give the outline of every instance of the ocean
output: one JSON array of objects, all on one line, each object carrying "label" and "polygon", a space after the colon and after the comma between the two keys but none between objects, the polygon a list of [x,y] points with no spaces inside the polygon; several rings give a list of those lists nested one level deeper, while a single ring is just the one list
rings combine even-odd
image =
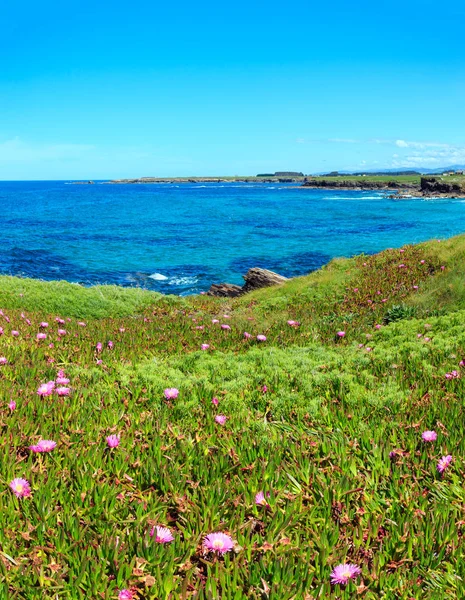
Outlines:
[{"label": "ocean", "polygon": [[43,182],[0,182],[0,273],[50,280],[60,279],[90,285],[99,283],[141,287],[165,293],[184,295],[206,291],[212,283],[226,282],[240,284],[246,271],[255,266],[271,269],[287,277],[302,275],[319,268],[333,258],[364,253],[370,254],[391,247],[459,234],[465,230],[465,201],[461,199],[391,199],[388,192],[300,189],[289,184],[194,183],[190,184],[74,185],[69,182]]}]

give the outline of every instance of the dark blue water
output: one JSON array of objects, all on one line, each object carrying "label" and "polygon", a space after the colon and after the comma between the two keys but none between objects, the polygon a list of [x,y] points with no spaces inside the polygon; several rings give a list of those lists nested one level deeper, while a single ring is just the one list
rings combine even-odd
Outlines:
[{"label": "dark blue water", "polygon": [[310,190],[267,184],[219,184],[73,185],[62,182],[0,182],[0,273],[47,279],[63,279],[84,284],[111,283],[127,286],[138,286],[167,293],[186,294],[207,290],[212,282],[242,283],[241,277],[252,265],[268,268],[287,276],[301,275],[316,269],[334,257],[376,252],[386,248],[436,238],[448,237],[465,231],[465,202],[461,200],[389,199],[387,193]]}]

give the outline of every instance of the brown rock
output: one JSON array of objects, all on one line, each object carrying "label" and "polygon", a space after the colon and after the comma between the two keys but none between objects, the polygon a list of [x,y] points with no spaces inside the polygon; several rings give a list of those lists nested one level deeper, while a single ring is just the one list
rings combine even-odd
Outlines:
[{"label": "brown rock", "polygon": [[209,290],[208,289],[207,295],[221,297],[235,297],[239,296],[243,293],[241,286],[236,285],[232,284],[223,283],[219,284],[212,284]]},{"label": "brown rock", "polygon": [[245,283],[242,289],[244,293],[246,293],[256,289],[276,285],[280,285],[286,282],[288,279],[274,272],[265,269],[257,268],[251,268],[244,277]]}]

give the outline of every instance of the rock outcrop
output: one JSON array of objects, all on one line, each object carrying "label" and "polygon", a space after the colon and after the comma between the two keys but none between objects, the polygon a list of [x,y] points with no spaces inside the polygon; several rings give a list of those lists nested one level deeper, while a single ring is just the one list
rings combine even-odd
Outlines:
[{"label": "rock outcrop", "polygon": [[220,297],[236,297],[257,289],[282,284],[288,279],[272,271],[255,267],[257,268],[251,268],[242,278],[246,281],[242,287],[237,285],[224,283],[220,284],[213,284],[207,293],[207,295]]},{"label": "rock outcrop", "polygon": [[421,177],[421,190],[424,195],[430,194],[434,195],[439,194],[445,194],[449,195],[454,194],[458,194],[460,195],[465,193],[465,191],[460,184],[455,182],[449,183],[438,179],[434,177]]}]

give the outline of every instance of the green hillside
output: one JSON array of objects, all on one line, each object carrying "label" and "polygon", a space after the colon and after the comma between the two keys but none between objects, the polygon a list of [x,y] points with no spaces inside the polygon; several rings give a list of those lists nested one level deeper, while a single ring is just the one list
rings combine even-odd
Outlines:
[{"label": "green hillside", "polygon": [[[66,598],[99,598],[261,600],[463,598],[465,501],[464,472],[465,236],[335,261],[318,272],[232,300],[205,297],[178,298],[106,286],[87,288],[61,282],[50,283],[0,277],[1,513],[1,598],[47,599]],[[344,562],[357,565],[361,572],[345,584],[331,584],[331,572]],[[223,553],[209,550],[205,537],[219,531],[232,538],[232,548]],[[156,526],[169,528],[173,541],[157,541]],[[36,450],[39,440],[52,440],[58,445],[49,452]],[[435,431],[435,441],[422,440],[424,431]],[[107,436],[119,437],[119,444],[110,449]]]}]

